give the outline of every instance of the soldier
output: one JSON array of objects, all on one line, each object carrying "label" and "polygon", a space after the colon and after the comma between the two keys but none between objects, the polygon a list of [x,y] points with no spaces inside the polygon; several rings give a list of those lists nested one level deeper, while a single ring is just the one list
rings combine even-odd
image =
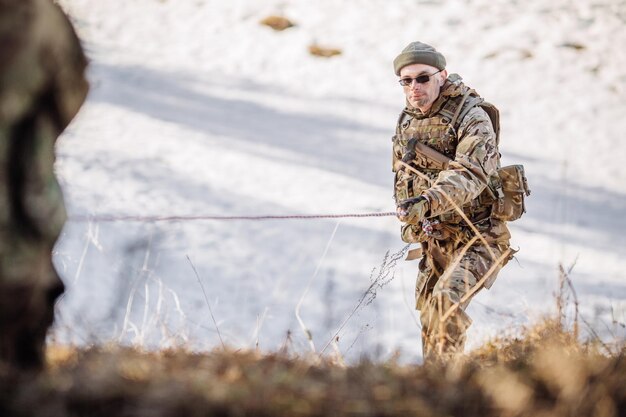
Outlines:
[{"label": "soldier", "polygon": [[[505,222],[492,215],[492,207],[501,193],[497,171],[500,167],[496,130],[499,130],[483,107],[485,103],[475,91],[466,86],[457,74],[448,75],[444,56],[432,47],[420,42],[412,42],[394,59],[394,69],[406,97],[406,106],[399,118],[393,140],[393,171],[395,175],[395,196],[398,218],[402,222],[401,237],[405,242],[422,244],[413,258],[421,257],[416,287],[416,307],[420,312],[423,354],[425,359],[462,352],[467,328],[472,324],[465,310],[470,300],[478,289],[491,286],[502,266],[510,259],[512,252],[509,248],[510,235]],[[492,105],[488,110],[498,112]]]},{"label": "soldier", "polygon": [[0,264],[0,360],[19,369],[41,369],[43,362],[43,351],[47,329],[52,322],[55,299],[63,292],[63,285],[52,264],[52,249],[66,219],[62,193],[54,174],[54,146],[56,139],[77,113],[87,94],[88,86],[84,73],[87,63],[78,39],[70,23],[59,7],[50,0],[0,0]]}]

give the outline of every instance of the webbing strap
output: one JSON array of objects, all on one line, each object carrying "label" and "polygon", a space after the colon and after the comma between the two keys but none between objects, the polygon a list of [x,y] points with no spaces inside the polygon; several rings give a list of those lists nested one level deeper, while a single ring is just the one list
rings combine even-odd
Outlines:
[{"label": "webbing strap", "polygon": [[[468,89],[463,96],[455,113],[451,122],[451,124],[457,131],[462,121],[469,111],[476,105],[484,100],[478,95],[474,89]],[[476,96],[466,104],[467,100],[472,94],[476,94]]]},{"label": "webbing strap", "polygon": [[469,100],[463,110],[459,116],[458,122],[459,128],[462,123],[463,120],[468,113],[475,107],[481,104],[484,100],[483,98],[479,97],[473,97],[473,98]]}]

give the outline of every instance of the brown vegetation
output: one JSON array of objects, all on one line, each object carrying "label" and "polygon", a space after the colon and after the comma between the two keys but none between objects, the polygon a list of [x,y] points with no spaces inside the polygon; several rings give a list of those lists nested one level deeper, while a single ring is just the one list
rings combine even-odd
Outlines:
[{"label": "brown vegetation", "polygon": [[622,347],[610,354],[601,352],[599,345],[580,343],[556,321],[548,321],[516,338],[495,340],[468,355],[451,361],[420,366],[401,366],[392,362],[376,364],[365,361],[346,368],[312,358],[294,358],[283,354],[261,355],[253,351],[216,351],[205,355],[179,350],[146,352],[125,348],[81,350],[57,346],[49,348],[47,371],[38,376],[16,375],[6,368],[0,369],[0,415],[5,416],[355,416],[582,416],[626,416],[626,348]]},{"label": "brown vegetation", "polygon": [[339,55],[343,52],[340,49],[327,47],[323,47],[316,44],[311,44],[308,49],[310,54],[315,56],[327,58]]},{"label": "brown vegetation", "polygon": [[279,16],[271,15],[261,20],[260,23],[263,25],[268,26],[277,31],[282,31],[296,25],[293,22],[283,16]]}]

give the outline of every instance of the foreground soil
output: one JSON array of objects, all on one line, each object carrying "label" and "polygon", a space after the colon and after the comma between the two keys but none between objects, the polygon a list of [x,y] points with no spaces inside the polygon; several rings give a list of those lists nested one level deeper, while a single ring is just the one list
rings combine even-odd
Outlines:
[{"label": "foreground soil", "polygon": [[465,356],[443,363],[432,363],[422,366],[402,366],[392,363],[372,363],[365,361],[349,367],[310,358],[295,358],[285,354],[262,356],[254,352],[218,351],[206,354],[193,354],[182,350],[149,352],[121,348],[81,350],[56,346],[49,348],[47,369],[39,375],[19,374],[6,367],[0,368],[0,416],[7,416],[354,416],[598,416],[607,417],[626,416],[626,348],[578,343],[570,333],[553,323],[545,323],[517,339],[496,340]]}]

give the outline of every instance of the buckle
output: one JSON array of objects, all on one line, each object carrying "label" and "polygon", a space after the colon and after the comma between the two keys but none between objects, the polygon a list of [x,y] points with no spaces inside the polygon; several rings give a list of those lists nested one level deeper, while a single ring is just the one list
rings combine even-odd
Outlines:
[{"label": "buckle", "polygon": [[441,224],[440,223],[437,219],[431,221],[427,219],[424,219],[421,224],[422,229],[425,234],[430,237],[435,237],[436,229],[437,225]]}]

